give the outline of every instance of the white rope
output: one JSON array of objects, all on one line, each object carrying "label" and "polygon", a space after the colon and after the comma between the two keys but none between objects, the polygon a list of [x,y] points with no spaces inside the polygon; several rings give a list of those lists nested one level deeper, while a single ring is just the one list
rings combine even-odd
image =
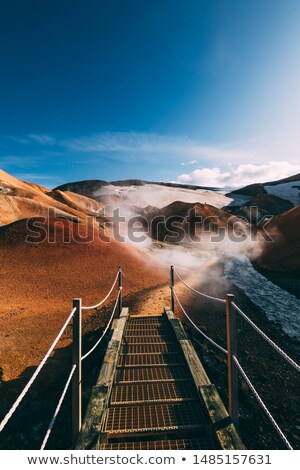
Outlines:
[{"label": "white rope", "polygon": [[238,369],[254,395],[263,410],[273,425],[273,426],[282,440],[285,444],[288,449],[293,450],[293,448],[282,431],[265,404],[248,377],[245,372],[238,360],[234,355],[233,359],[236,364]]},{"label": "white rope", "polygon": [[225,349],[209,337],[202,331],[197,327],[197,326],[191,319],[188,315],[178,298],[176,293],[173,287],[172,286],[172,290],[177,301],[182,311],[187,318],[194,327],[204,338],[221,351],[226,354],[228,354],[226,349]]},{"label": "white rope", "polygon": [[263,337],[280,355],[299,372],[300,370],[300,366],[291,358],[276,344],[251,320],[233,301],[232,304],[231,304],[240,315]]},{"label": "white rope", "polygon": [[207,294],[205,294],[193,288],[186,283],[181,277],[175,268],[174,267],[174,272],[175,272],[179,280],[189,289],[195,293],[209,299],[217,301],[222,303],[226,303],[227,302],[223,299],[211,296]]},{"label": "white rope", "polygon": [[118,294],[112,313],[112,314],[106,327],[102,335],[96,343],[90,350],[90,351],[83,356],[82,357],[81,359],[82,361],[88,357],[96,348],[100,343],[105,335],[111,323],[115,313],[118,303],[121,291],[120,288]]},{"label": "white rope", "polygon": [[72,318],[77,308],[73,308],[69,316],[61,329],[59,333],[46,354],[40,364],[37,368],[29,381],[9,411],[3,419],[0,424],[0,432],[3,430],[7,423],[10,419],[25,396],[28,391],[38,375],[60,339],[68,324]]},{"label": "white rope", "polygon": [[66,383],[63,391],[56,408],[53,416],[51,420],[47,431],[41,446],[39,450],[44,450],[47,443],[52,430],[59,412],[66,394],[70,383],[73,376],[76,368],[76,363],[72,368]]},{"label": "white rope", "polygon": [[118,279],[119,274],[119,270],[118,272],[115,279],[113,284],[109,292],[106,297],[97,304],[93,306],[90,306],[86,307],[82,306],[82,310],[87,310],[94,309],[100,306],[101,305],[108,299],[112,292],[115,286]]}]

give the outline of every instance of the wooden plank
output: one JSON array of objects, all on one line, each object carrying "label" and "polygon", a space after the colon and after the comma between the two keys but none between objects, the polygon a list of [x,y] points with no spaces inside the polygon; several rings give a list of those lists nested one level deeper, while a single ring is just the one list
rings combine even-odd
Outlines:
[{"label": "wooden plank", "polygon": [[96,384],[98,386],[110,386],[112,383],[116,367],[120,345],[119,341],[116,341],[112,339],[109,344],[107,348],[106,352],[100,372]]},{"label": "wooden plank", "polygon": [[98,441],[100,429],[101,420],[107,407],[107,403],[108,387],[94,386],[91,395],[86,414],[84,422],[80,433],[77,442],[75,449],[80,450],[98,449]]},{"label": "wooden plank", "polygon": [[129,308],[127,307],[123,307],[120,315],[120,318],[124,317],[128,317],[129,315]]},{"label": "wooden plank", "polygon": [[170,307],[166,306],[164,308],[164,315],[166,315],[169,320],[175,318],[177,318],[174,313],[171,309]]},{"label": "wooden plank", "polygon": [[112,341],[116,341],[120,343],[121,343],[127,317],[122,317],[117,320],[117,323],[113,332],[112,339]]},{"label": "wooden plank", "polygon": [[174,332],[176,336],[178,341],[184,340],[188,340],[187,334],[186,333],[184,329],[182,324],[179,319],[175,318],[174,318],[169,319],[170,322]]},{"label": "wooden plank", "polygon": [[121,314],[120,318],[116,320],[112,337],[108,345],[98,379],[95,386],[93,387],[92,392],[81,431],[77,440],[76,449],[97,449],[102,421],[104,417],[106,409],[107,409],[113,384],[115,372],[121,345],[122,337],[128,315],[128,309],[123,308]]},{"label": "wooden plank", "polygon": [[210,381],[198,356],[194,348],[185,331],[181,322],[167,306],[164,310],[169,320],[178,341],[182,350],[191,373],[193,377],[195,383],[197,387],[204,385],[210,384]]},{"label": "wooden plank", "polygon": [[222,449],[225,450],[245,450],[246,448],[238,435],[236,429],[232,423],[224,428],[217,431],[216,432],[217,437]]},{"label": "wooden plank", "polygon": [[187,362],[195,383],[197,387],[210,384],[210,381],[198,356],[190,340],[181,340],[179,342],[184,355]]},{"label": "wooden plank", "polygon": [[209,385],[201,386],[199,389],[203,402],[205,408],[206,408],[216,434],[217,439],[220,445],[223,450],[232,450],[245,449],[245,448],[238,434],[234,425],[232,424],[231,419],[220,397],[215,385],[211,384]]},{"label": "wooden plank", "polygon": [[230,418],[226,409],[220,397],[214,384],[204,385],[199,387],[199,391],[207,411],[210,417],[210,419],[213,425],[217,425],[225,420]]}]

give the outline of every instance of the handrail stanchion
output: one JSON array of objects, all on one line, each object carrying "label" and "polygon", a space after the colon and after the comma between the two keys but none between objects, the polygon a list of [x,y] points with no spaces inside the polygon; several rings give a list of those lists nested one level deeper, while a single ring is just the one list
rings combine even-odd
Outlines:
[{"label": "handrail stanchion", "polygon": [[122,268],[120,265],[119,269],[118,282],[118,288],[120,293],[119,298],[118,312],[120,316],[122,309],[122,276]]},{"label": "handrail stanchion", "polygon": [[79,432],[80,432],[82,423],[82,363],[81,359],[82,353],[82,298],[73,299],[73,307],[76,309],[73,320],[73,337],[72,360],[73,366],[76,365],[75,371],[72,380],[72,440],[73,448],[75,447]]},{"label": "handrail stanchion", "polygon": [[175,312],[175,305],[174,288],[174,267],[173,264],[170,268],[170,280],[171,298],[171,308],[174,314]]},{"label": "handrail stanchion", "polygon": [[229,410],[229,414],[236,428],[238,427],[238,372],[236,364],[233,358],[233,356],[237,357],[237,346],[236,323],[236,314],[234,310],[231,305],[234,299],[234,294],[226,294],[226,325],[227,345],[228,357],[227,361],[228,369],[228,390]]}]

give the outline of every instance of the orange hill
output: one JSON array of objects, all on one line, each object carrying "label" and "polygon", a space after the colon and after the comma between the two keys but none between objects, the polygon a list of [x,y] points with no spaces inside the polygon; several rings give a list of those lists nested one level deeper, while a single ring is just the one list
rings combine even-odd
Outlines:
[{"label": "orange hill", "polygon": [[8,224],[17,220],[34,216],[40,216],[49,217],[49,209],[55,211],[55,216],[63,216],[69,218],[74,218],[85,219],[91,215],[98,215],[102,210],[102,205],[93,200],[86,197],[71,193],[64,194],[60,191],[51,191],[41,186],[21,181],[0,169],[0,224]]},{"label": "orange hill", "polygon": [[258,260],[258,264],[263,268],[279,272],[300,275],[300,205],[299,205],[277,216],[272,218],[265,228],[271,235],[274,241],[272,242],[265,243],[265,247],[262,257]]},{"label": "orange hill", "polygon": [[[143,210],[135,209],[143,217],[140,222],[145,225],[143,218],[147,220],[147,223],[150,228],[152,238],[162,241],[169,241],[175,236],[174,232],[178,233],[179,237],[185,237],[180,241],[188,242],[192,241],[194,236],[200,235],[204,232],[216,232],[220,229],[224,229],[230,231],[234,229],[245,235],[249,224],[241,219],[221,209],[219,209],[209,204],[193,203],[188,203],[180,201],[176,201],[160,209],[150,206],[147,207]],[[178,230],[179,227],[184,230]]]},{"label": "orange hill", "polygon": [[[115,241],[106,242],[102,233],[94,226],[76,223],[62,219],[52,219],[44,221],[41,217],[29,221],[24,219],[0,228],[0,252],[1,274],[0,280],[1,296],[0,327],[1,365],[5,380],[11,379],[19,375],[25,367],[37,364],[53,340],[71,308],[73,297],[82,297],[85,305],[92,305],[107,294],[115,277],[119,265],[122,265],[126,276],[124,280],[124,295],[162,284],[167,278],[167,273],[157,273],[151,263],[146,263],[145,255],[130,247]],[[51,242],[56,239],[56,243],[43,242],[36,244],[31,244],[24,241],[35,225],[45,227]],[[85,237],[87,243],[77,243],[79,237]],[[63,239],[70,239],[70,243],[62,243]]]}]

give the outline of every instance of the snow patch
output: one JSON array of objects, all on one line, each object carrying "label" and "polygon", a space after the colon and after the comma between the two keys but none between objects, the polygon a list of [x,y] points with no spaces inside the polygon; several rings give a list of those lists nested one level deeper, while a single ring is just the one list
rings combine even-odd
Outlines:
[{"label": "snow patch", "polygon": [[248,258],[242,257],[243,258],[230,260],[226,265],[225,272],[226,277],[233,282],[245,292],[254,303],[264,310],[267,316],[271,321],[279,323],[283,331],[291,337],[300,340],[300,325],[299,321],[300,307],[300,301],[293,295],[274,284],[264,276],[255,270]]},{"label": "snow patch", "polygon": [[110,185],[101,188],[92,195],[96,197],[107,195],[117,195],[126,201],[126,203],[144,208],[150,205],[161,208],[170,204],[176,201],[181,201],[187,203],[207,203],[216,207],[221,208],[231,203],[233,199],[222,194],[221,192],[203,189],[192,190],[192,189],[172,187],[163,186],[152,184],[148,184],[141,186],[133,186],[121,187]]}]

